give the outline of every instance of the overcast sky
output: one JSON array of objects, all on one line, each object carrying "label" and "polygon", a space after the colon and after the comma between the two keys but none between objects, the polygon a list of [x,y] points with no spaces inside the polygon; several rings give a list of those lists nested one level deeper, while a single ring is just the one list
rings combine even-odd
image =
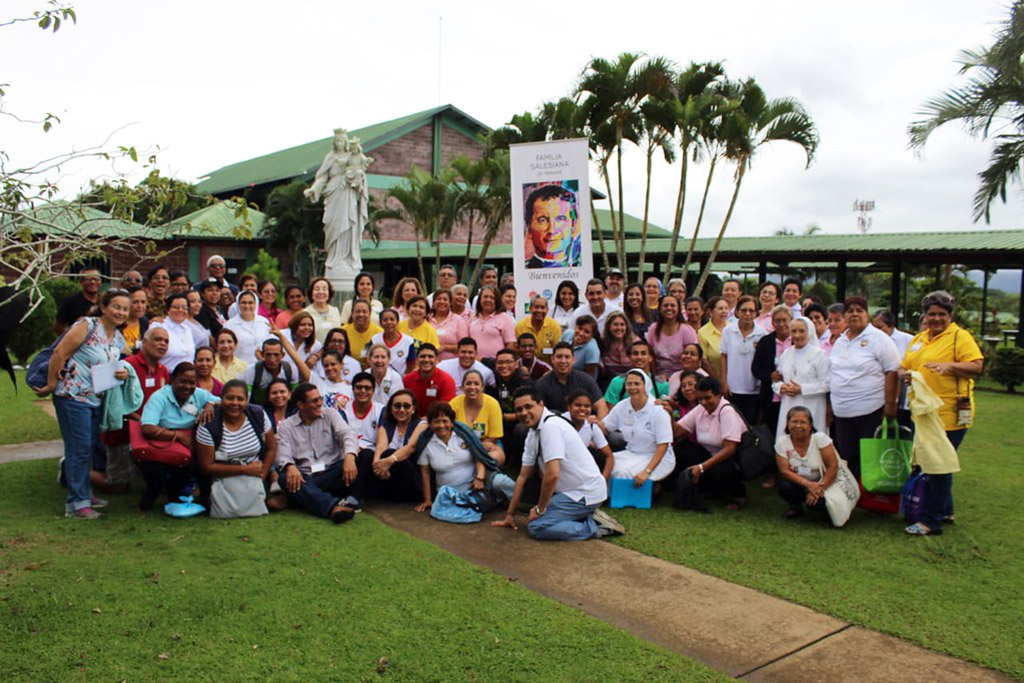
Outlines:
[{"label": "overcast sky", "polygon": [[[1005,13],[1006,0],[814,2],[594,2],[515,12],[516,3],[458,2],[375,3],[178,0],[173,3],[102,1],[76,2],[79,21],[50,36],[28,24],[0,29],[0,82],[10,84],[4,108],[25,117],[56,112],[64,122],[47,135],[0,120],[0,138],[15,164],[100,142],[111,132],[130,123],[115,140],[143,148],[160,147],[159,162],[165,173],[192,181],[221,166],[327,136],[334,127],[356,128],[449,102],[493,128],[518,113],[569,93],[579,72],[593,55],[613,58],[622,51],[641,51],[678,61],[724,60],[731,77],[756,77],[769,97],[793,96],[802,101],[820,130],[821,145],[809,170],[795,145],[780,144],[760,151],[746,180],[729,230],[732,235],[767,235],[784,226],[800,231],[811,222],[830,234],[855,231],[854,199],[875,199],[873,232],[984,229],[970,220],[976,174],[986,163],[989,146],[954,129],[937,131],[920,160],[907,149],[906,127],[924,100],[957,82],[957,51],[988,43]],[[655,167],[651,214],[656,225],[671,226],[678,178],[677,167]],[[643,161],[635,147],[627,152],[626,211],[642,216]],[[711,197],[705,231],[716,231],[729,200],[731,169],[723,169]],[[994,208],[992,228],[1020,228],[1023,203],[1016,188],[1008,206]],[[63,190],[83,185],[96,168],[66,168]],[[4,1],[3,17],[29,13],[43,2]],[[691,197],[699,195],[705,169],[692,172]],[[690,230],[698,201],[689,202],[684,231]],[[443,18],[439,68],[439,17]]]}]

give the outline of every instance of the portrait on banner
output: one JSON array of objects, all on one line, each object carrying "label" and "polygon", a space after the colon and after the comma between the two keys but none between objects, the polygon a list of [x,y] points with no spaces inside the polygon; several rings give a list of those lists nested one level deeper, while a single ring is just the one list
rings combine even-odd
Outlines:
[{"label": "portrait on banner", "polygon": [[524,247],[525,267],[529,269],[580,267],[582,260],[582,234],[578,203],[579,181],[575,179],[570,180],[523,183],[522,188],[524,226],[525,234]]}]

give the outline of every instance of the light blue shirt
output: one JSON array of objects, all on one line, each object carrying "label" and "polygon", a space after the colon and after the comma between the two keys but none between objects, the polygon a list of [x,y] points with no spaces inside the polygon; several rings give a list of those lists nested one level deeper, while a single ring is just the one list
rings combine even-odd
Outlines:
[{"label": "light blue shirt", "polygon": [[[586,371],[586,365],[600,364],[601,358],[600,350],[596,340],[592,339],[580,346],[573,345],[574,353],[574,369]],[[561,340],[569,343],[573,343],[574,330],[570,329],[563,334]]]},{"label": "light blue shirt", "polygon": [[166,385],[152,394],[143,410],[141,424],[155,425],[167,429],[187,429],[193,427],[199,414],[208,403],[220,404],[220,399],[203,389],[197,387],[193,394],[183,405],[179,405],[178,401],[174,395],[172,385]]}]

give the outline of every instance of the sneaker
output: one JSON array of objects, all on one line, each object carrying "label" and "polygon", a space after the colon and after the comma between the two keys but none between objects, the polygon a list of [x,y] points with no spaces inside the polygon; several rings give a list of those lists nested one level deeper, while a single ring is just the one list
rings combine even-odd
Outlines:
[{"label": "sneaker", "polygon": [[65,517],[70,518],[92,520],[101,517],[101,514],[90,507],[86,507],[72,511],[68,511],[65,513]]},{"label": "sneaker", "polygon": [[339,502],[339,506],[340,505],[350,508],[355,512],[361,512],[363,507],[360,501],[356,498],[352,496],[347,496]]},{"label": "sneaker", "polygon": [[600,509],[594,512],[593,517],[594,521],[598,526],[598,537],[605,537],[621,535],[625,533],[625,527],[606,512]]},{"label": "sneaker", "polygon": [[339,503],[332,511],[330,517],[335,524],[341,524],[350,520],[354,517],[354,510]]},{"label": "sneaker", "polygon": [[91,497],[91,507],[94,509],[102,509],[108,507],[110,501],[96,497]]}]

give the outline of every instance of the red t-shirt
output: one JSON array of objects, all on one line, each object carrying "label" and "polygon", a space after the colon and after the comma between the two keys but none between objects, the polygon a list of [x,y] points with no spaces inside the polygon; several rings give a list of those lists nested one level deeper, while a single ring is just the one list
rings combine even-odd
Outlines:
[{"label": "red t-shirt", "polygon": [[430,405],[436,401],[450,402],[456,395],[456,387],[453,378],[445,372],[435,368],[429,379],[423,379],[418,369],[404,376],[403,380],[404,388],[412,392],[416,397],[418,408],[418,416],[424,417]]}]

